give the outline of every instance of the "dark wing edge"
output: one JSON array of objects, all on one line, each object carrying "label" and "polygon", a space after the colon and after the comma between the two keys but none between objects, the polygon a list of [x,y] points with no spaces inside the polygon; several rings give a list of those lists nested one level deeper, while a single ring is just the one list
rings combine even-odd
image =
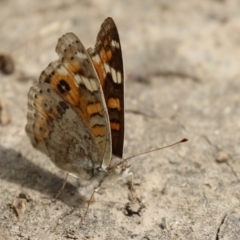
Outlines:
[{"label": "dark wing edge", "polygon": [[88,49],[89,55],[91,56],[93,64],[95,68],[99,78],[103,91],[108,111],[110,123],[112,143],[112,153],[116,156],[122,158],[123,153],[124,135],[124,74],[122,54],[120,40],[117,28],[112,18],[108,17],[102,24],[96,40],[95,49]]}]

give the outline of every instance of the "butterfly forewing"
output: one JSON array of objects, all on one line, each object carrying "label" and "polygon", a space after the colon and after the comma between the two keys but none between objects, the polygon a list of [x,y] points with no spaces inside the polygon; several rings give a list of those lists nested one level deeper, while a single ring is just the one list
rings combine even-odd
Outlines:
[{"label": "butterfly forewing", "polygon": [[[101,157],[101,161],[106,160],[110,165],[111,153],[111,144],[110,129],[108,115],[102,92],[101,86],[99,83],[98,77],[87,52],[78,38],[72,33],[68,33],[59,39],[56,49],[60,59],[51,63],[42,73],[38,82],[49,84],[67,103],[71,105],[75,112],[79,115],[80,119],[84,122],[86,127],[90,129],[98,146]],[[80,130],[79,134],[82,134]]]},{"label": "butterfly forewing", "polygon": [[87,49],[92,59],[93,64],[97,72],[100,82],[102,86],[107,107],[110,121],[111,134],[112,140],[112,153],[117,156],[121,158],[123,153],[124,131],[124,79],[123,64],[121,47],[118,32],[115,24],[112,18],[107,18],[103,23],[99,32],[94,49]]}]

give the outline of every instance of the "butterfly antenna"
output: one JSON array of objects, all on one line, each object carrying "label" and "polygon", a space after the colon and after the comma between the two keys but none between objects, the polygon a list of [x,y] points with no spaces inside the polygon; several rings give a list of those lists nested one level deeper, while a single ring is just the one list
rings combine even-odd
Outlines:
[{"label": "butterfly antenna", "polygon": [[151,150],[138,154],[132,156],[125,159],[123,160],[126,161],[135,157],[146,154],[152,152],[164,149],[170,147],[171,147],[178,144],[185,142],[189,141],[188,140],[188,138],[183,138],[183,139],[175,143],[171,144],[167,146],[162,147]]}]

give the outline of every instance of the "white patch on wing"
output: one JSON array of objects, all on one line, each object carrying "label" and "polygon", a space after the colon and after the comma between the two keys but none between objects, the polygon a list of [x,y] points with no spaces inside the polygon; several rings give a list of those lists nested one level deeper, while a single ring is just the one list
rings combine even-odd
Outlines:
[{"label": "white patch on wing", "polygon": [[101,61],[101,60],[98,54],[97,54],[93,56],[92,59],[94,61],[99,64]]},{"label": "white patch on wing", "polygon": [[76,57],[82,59],[87,59],[88,57],[85,53],[77,52]]},{"label": "white patch on wing", "polygon": [[89,79],[81,75],[75,74],[74,77],[76,86],[79,87],[80,84],[84,84],[89,91],[94,92],[92,91],[97,91],[98,89],[98,85],[95,79]]},{"label": "white patch on wing", "polygon": [[118,83],[116,72],[117,71],[113,68],[111,68],[111,72],[112,78],[115,83]]},{"label": "white patch on wing", "polygon": [[110,68],[108,64],[104,63],[104,68],[106,72],[106,73],[110,73],[110,71],[111,73]]},{"label": "white patch on wing", "polygon": [[104,63],[104,66],[106,73],[111,73],[113,81],[118,84],[121,84],[122,80],[121,82],[121,72],[117,71],[113,68],[110,68],[108,64]]},{"label": "white patch on wing", "polygon": [[78,87],[80,83],[82,83],[81,77],[79,75],[75,74],[74,77],[75,81],[74,81],[77,87]]},{"label": "white patch on wing", "polygon": [[120,46],[119,43],[114,40],[112,40],[111,43],[112,46],[118,48],[119,50]]},{"label": "white patch on wing", "polygon": [[83,84],[84,84],[89,91],[93,91],[92,87],[90,83],[89,79],[85,78],[86,77],[81,76]]},{"label": "white patch on wing", "polygon": [[117,72],[117,80],[120,85],[121,83],[121,78],[122,74],[118,71]]},{"label": "white patch on wing", "polygon": [[93,91],[98,91],[98,86],[96,81],[94,80],[96,79],[89,79],[89,81],[92,87]]},{"label": "white patch on wing", "polygon": [[77,77],[79,78],[75,78],[77,81],[78,82],[81,84],[81,83],[84,84],[87,89],[92,92],[95,91],[99,90],[98,89],[98,86],[95,80],[96,79],[89,79],[83,76],[78,77],[80,76]]},{"label": "white patch on wing", "polygon": [[62,66],[61,65],[59,69],[57,69],[57,72],[61,75],[68,75],[68,72],[66,68]]}]

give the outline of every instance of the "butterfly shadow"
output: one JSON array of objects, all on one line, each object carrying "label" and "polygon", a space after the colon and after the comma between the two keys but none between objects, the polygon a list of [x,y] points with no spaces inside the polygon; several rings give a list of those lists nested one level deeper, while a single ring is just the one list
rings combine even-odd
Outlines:
[{"label": "butterfly shadow", "polygon": [[[52,199],[58,193],[62,186],[64,179],[38,166],[23,156],[18,152],[12,149],[7,149],[0,145],[0,178],[8,182],[14,183],[26,188],[32,189],[37,191],[46,196],[42,198],[46,203],[51,203]],[[82,207],[85,202],[83,196],[80,195],[77,187],[72,184],[67,182],[63,192],[57,201],[61,201],[66,204],[72,207]],[[16,196],[22,194],[21,189],[16,194]],[[24,194],[29,195],[28,193],[24,193]],[[30,195],[30,199],[32,199]]]}]

